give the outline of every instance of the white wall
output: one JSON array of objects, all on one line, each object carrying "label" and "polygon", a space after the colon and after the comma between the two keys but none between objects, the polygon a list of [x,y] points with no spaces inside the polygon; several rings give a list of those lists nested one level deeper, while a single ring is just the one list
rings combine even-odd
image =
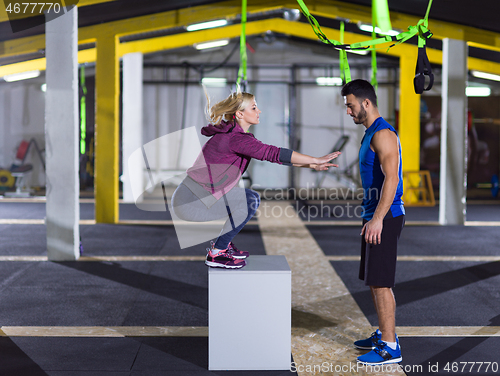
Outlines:
[{"label": "white wall", "polygon": [[[288,85],[280,84],[271,85],[267,84],[255,85],[252,91],[255,94],[258,107],[262,112],[260,116],[260,124],[251,127],[250,131],[262,142],[280,147],[289,148],[288,124],[289,120],[288,103]],[[263,188],[283,188],[288,187],[288,181],[289,169],[293,167],[284,166],[263,161],[253,160],[250,165],[250,172],[253,184],[256,189]]]}]

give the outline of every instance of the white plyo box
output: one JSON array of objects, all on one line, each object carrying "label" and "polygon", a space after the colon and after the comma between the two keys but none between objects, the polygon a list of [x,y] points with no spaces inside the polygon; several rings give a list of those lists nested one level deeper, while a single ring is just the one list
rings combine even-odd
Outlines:
[{"label": "white plyo box", "polygon": [[250,256],[245,267],[235,270],[209,268],[209,370],[290,370],[291,360],[291,270],[284,256]]}]

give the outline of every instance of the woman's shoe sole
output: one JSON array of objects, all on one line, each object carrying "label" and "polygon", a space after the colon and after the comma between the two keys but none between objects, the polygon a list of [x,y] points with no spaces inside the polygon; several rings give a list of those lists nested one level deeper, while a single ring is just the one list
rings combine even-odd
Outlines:
[{"label": "woman's shoe sole", "polygon": [[205,264],[210,267],[214,267],[230,269],[237,269],[241,268],[246,265],[245,264],[239,265],[234,265],[232,266],[218,263],[209,261],[205,261]]}]

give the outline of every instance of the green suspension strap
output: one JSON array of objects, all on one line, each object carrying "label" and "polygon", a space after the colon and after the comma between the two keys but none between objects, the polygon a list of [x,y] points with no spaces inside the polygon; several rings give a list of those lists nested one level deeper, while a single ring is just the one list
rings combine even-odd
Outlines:
[{"label": "green suspension strap", "polygon": [[[372,0],[372,40],[377,40],[376,27],[377,25],[383,33],[390,31],[392,28],[390,17],[389,9],[387,0]],[[371,53],[371,60],[372,72],[371,83],[377,93],[378,90],[377,71],[377,63],[376,50],[372,48]]]},{"label": "green suspension strap", "polygon": [[[344,44],[334,40],[330,40],[322,31],[320,26],[316,19],[311,15],[307,7],[302,0],[297,0],[302,12],[309,22],[314,32],[323,43],[333,45],[336,49],[353,50],[372,50],[377,49],[374,47],[383,44],[392,42],[394,43],[387,48],[389,49],[397,45],[405,42],[418,34],[419,40],[419,46],[423,46],[421,48],[422,61],[427,70],[423,69],[423,72],[421,76],[417,73],[416,75],[425,79],[424,74],[428,75],[432,78],[430,70],[430,64],[425,63],[426,58],[425,45],[427,39],[431,38],[432,34],[428,28],[428,17],[432,3],[432,0],[429,3],[425,18],[420,20],[415,26],[409,26],[407,31],[401,33],[395,36],[386,36],[362,42],[350,44]],[[417,70],[418,72],[423,64],[417,61]],[[423,90],[429,90],[432,86],[432,81],[431,84]]]},{"label": "green suspension strap", "polygon": [[308,9],[303,0],[297,0],[297,1],[302,12],[309,22],[312,27],[314,32],[323,43],[332,45],[334,48],[338,49],[340,53],[339,57],[341,69],[341,77],[344,84],[351,81],[350,69],[348,63],[347,56],[345,48],[336,48],[338,46],[343,46],[344,23],[342,20],[341,25],[340,35],[342,42],[331,40],[323,33],[319,24],[315,18],[311,15]]},{"label": "green suspension strap", "polygon": [[240,87],[242,91],[246,91],[247,79],[247,60],[246,37],[246,33],[247,11],[247,0],[242,0],[241,23],[240,48],[240,67],[239,67],[237,83]]},{"label": "green suspension strap", "polygon": [[[408,27],[408,31],[399,34],[395,36],[386,36],[373,40],[372,39],[362,42],[350,44],[343,44],[337,41],[328,39],[328,38],[322,31],[317,21],[310,13],[303,0],[297,0],[302,12],[308,20],[312,27],[314,32],[323,43],[334,45],[338,49],[354,50],[361,49],[367,50],[376,45],[382,44],[390,42],[396,42],[389,47],[389,49],[410,39],[421,31],[422,35],[426,35],[426,39],[430,38],[433,35],[429,31],[424,25],[424,20],[420,20],[417,25]],[[429,32],[430,35],[425,34]]]},{"label": "green suspension strap", "polygon": [[[371,53],[371,60],[372,72],[371,83],[374,88],[376,93],[378,91],[377,70],[376,50],[372,48]],[[379,21],[377,21],[377,16],[379,12],[375,6],[380,5],[380,0],[377,4],[377,0],[373,0],[372,5],[372,40],[377,39],[375,27]],[[389,18],[389,30],[391,29],[390,20]],[[387,4],[387,1],[384,2]]]},{"label": "green suspension strap", "polygon": [[80,100],[80,154],[85,154],[86,150],[86,99],[87,91],[85,83],[85,68],[83,65],[80,69],[80,83],[82,91],[82,96]]},{"label": "green suspension strap", "polygon": [[[347,57],[347,53],[345,49],[340,49],[339,52],[340,69],[340,73],[343,85],[351,81],[351,77],[350,70]],[[340,30],[340,43],[344,44],[344,32],[345,26],[344,21],[341,21]]]},{"label": "green suspension strap", "polygon": [[[434,82],[434,76],[432,72],[432,68],[427,56],[426,49],[426,41],[433,34],[428,29],[428,18],[433,0],[430,0],[428,6],[424,19],[420,20],[417,26],[420,25],[418,37],[418,55],[415,73],[414,84],[415,93],[420,94],[431,89]],[[429,78],[429,82],[428,86],[425,86],[425,78],[426,74]]]},{"label": "green suspension strap", "polygon": [[[372,0],[372,23],[373,27],[378,26],[383,33],[387,32],[392,29],[388,4],[387,0]],[[374,39],[376,38],[371,38]]]}]

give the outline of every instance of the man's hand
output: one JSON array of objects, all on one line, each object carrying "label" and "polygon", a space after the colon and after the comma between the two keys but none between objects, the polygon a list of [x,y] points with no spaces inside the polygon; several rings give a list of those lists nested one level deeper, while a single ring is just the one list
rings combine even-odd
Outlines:
[{"label": "man's hand", "polygon": [[366,243],[371,244],[381,244],[381,235],[383,227],[383,220],[372,219],[366,223],[363,227],[360,235],[364,235]]}]

